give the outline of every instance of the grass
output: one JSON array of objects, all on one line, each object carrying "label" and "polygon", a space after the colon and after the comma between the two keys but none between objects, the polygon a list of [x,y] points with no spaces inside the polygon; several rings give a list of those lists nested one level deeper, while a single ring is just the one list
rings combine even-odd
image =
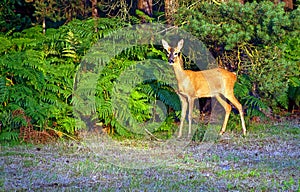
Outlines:
[{"label": "grass", "polygon": [[47,191],[76,191],[80,189],[84,191],[299,191],[300,167],[300,137],[299,126],[283,125],[255,125],[249,128],[249,133],[247,137],[241,137],[238,132],[229,131],[204,153],[199,153],[199,148],[202,144],[198,142],[192,142],[185,150],[170,161],[159,166],[131,169],[113,165],[114,160],[107,159],[94,153],[82,145],[69,141],[37,146],[32,145],[2,146],[0,154],[0,191],[42,190]]}]

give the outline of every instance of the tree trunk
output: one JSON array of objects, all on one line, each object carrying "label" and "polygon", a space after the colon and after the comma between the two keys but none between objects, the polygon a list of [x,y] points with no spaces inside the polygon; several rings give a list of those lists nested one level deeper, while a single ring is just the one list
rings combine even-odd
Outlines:
[{"label": "tree trunk", "polygon": [[47,33],[46,32],[46,20],[44,16],[42,22],[43,34]]},{"label": "tree trunk", "polygon": [[98,28],[97,23],[98,15],[97,4],[97,0],[91,0],[92,6],[92,17],[94,20],[94,31],[97,32],[98,32]]},{"label": "tree trunk", "polygon": [[179,7],[178,0],[165,0],[165,14],[166,20],[168,25],[174,25],[174,15],[177,11],[178,7]]},{"label": "tree trunk", "polygon": [[286,11],[291,10],[293,10],[293,0],[274,0],[274,4],[277,5],[278,5],[278,3],[284,2],[285,3],[284,7]]},{"label": "tree trunk", "polygon": [[283,1],[285,4],[285,9],[288,10],[293,10],[293,0],[283,0]]},{"label": "tree trunk", "polygon": [[153,13],[152,6],[153,5],[152,0],[138,0],[138,9],[142,11],[146,14],[151,17]]},{"label": "tree trunk", "polygon": [[92,6],[92,16],[93,18],[97,18],[98,17],[97,4],[97,0],[91,0]]}]

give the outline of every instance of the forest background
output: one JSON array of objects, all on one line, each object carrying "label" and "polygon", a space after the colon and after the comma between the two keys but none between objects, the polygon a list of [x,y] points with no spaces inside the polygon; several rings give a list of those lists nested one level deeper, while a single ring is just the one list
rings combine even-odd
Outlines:
[{"label": "forest background", "polygon": [[[111,92],[117,77],[127,67],[148,58],[166,59],[162,47],[147,45],[135,47],[123,52],[110,62],[97,82],[95,115],[78,114],[85,122],[78,122],[78,118],[73,112],[73,105],[79,102],[73,95],[74,79],[82,59],[90,48],[99,40],[126,26],[145,23],[160,23],[181,28],[191,33],[206,45],[220,66],[238,74],[238,81],[235,88],[235,94],[244,106],[248,126],[252,122],[262,123],[268,120],[274,121],[299,115],[300,99],[300,15],[299,0],[289,0],[282,2],[262,1],[174,0],[118,0],[67,1],[53,0],[5,0],[0,2],[0,124],[0,142],[25,141],[45,142],[50,139],[63,137],[76,138],[76,133],[80,128],[102,126],[110,134],[129,137],[133,136],[119,124],[112,112],[111,102]],[[169,113],[165,123],[156,129],[154,133],[168,137],[174,133],[173,124],[179,117],[180,103],[174,91],[164,84],[153,81],[140,85],[131,96],[130,109],[139,122],[145,122],[151,118],[151,109],[148,104],[155,99],[161,100],[168,108]],[[233,118],[230,127],[237,132],[238,118]],[[195,65],[191,63],[186,68],[195,70]]]}]

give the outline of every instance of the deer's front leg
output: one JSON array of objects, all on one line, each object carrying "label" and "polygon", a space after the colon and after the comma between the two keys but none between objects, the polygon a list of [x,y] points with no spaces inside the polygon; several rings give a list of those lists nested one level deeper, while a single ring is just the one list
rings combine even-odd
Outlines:
[{"label": "deer's front leg", "polygon": [[189,124],[188,136],[189,138],[191,137],[192,129],[191,124],[192,126],[192,115],[194,103],[194,98],[190,98],[189,96],[188,100],[189,110],[188,118]]},{"label": "deer's front leg", "polygon": [[181,103],[181,111],[180,126],[178,136],[179,139],[182,135],[182,131],[183,125],[185,119],[187,108],[187,104],[188,106],[187,100],[184,96],[179,93],[178,95],[180,99]]}]

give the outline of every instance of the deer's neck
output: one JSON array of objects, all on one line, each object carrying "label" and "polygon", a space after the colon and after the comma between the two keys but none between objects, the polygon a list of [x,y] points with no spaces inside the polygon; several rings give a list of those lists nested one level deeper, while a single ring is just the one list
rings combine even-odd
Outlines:
[{"label": "deer's neck", "polygon": [[187,77],[184,71],[183,66],[183,61],[180,55],[175,61],[173,65],[173,67],[177,81],[178,81],[178,85],[179,84],[184,81]]}]

